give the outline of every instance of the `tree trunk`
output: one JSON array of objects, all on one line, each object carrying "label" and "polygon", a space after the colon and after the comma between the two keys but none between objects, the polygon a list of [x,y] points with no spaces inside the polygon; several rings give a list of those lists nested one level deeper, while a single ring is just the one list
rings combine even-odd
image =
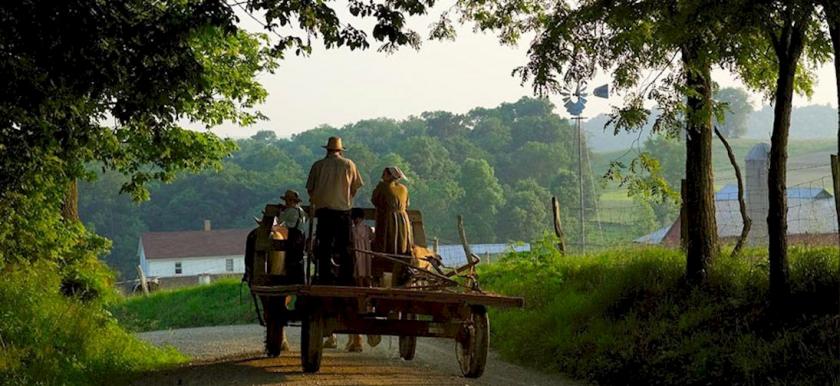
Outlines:
[{"label": "tree trunk", "polygon": [[[833,46],[834,60],[835,79],[837,90],[838,132],[837,130],[838,149],[837,153],[832,159],[832,165],[836,212],[837,212],[838,230],[840,230],[840,164],[838,164],[838,157],[840,157],[840,6],[833,4],[834,5],[825,4],[824,8],[828,18],[829,30]],[[840,245],[840,232],[838,232],[838,242]]]},{"label": "tree trunk", "polygon": [[737,257],[742,249],[747,239],[752,223],[752,221],[748,214],[744,196],[745,192],[742,174],[733,150],[728,142],[717,128],[715,127],[715,132],[727,151],[727,155],[734,170],[737,182],[738,190],[738,194],[739,208],[742,220],[742,231],[731,254],[732,257]]},{"label": "tree trunk", "polygon": [[686,143],[686,189],[684,206],[686,213],[684,226],[687,232],[686,249],[687,256],[686,277],[689,283],[698,283],[704,280],[708,265],[718,254],[718,240],[713,189],[712,150],[712,116],[711,111],[712,89],[710,64],[699,58],[701,54],[695,46],[685,46],[682,50],[684,70],[686,74],[686,87],[693,91],[686,99],[687,110]]},{"label": "tree trunk", "polygon": [[778,61],[778,76],[774,99],[774,118],[769,159],[768,184],[769,191],[768,196],[769,202],[767,219],[769,242],[770,296],[771,303],[779,304],[784,302],[789,292],[789,273],[787,247],[787,207],[786,184],[787,151],[795,76],[804,38],[804,28],[801,24],[794,26],[790,21],[775,44],[775,50]]},{"label": "tree trunk", "polygon": [[[837,218],[838,224],[838,229],[840,229],[840,155],[831,155],[831,163],[833,183],[835,206],[835,210]],[[840,246],[840,232],[838,232],[838,246]]]},{"label": "tree trunk", "polygon": [[780,77],[777,83],[777,89],[775,98],[773,132],[771,138],[771,148],[769,158],[768,186],[769,190],[768,225],[769,247],[770,282],[771,301],[780,301],[784,299],[788,292],[787,229],[786,172],[788,135],[792,105],[793,79],[793,73],[784,74],[782,69],[790,68],[788,64],[780,64]]},{"label": "tree trunk", "polygon": [[825,0],[823,3],[823,7],[827,18],[827,22],[829,29],[829,33],[832,41],[834,57],[835,80],[837,88],[838,116],[838,129],[837,133],[838,145],[838,155],[840,155],[840,6],[835,1],[829,0]]},{"label": "tree trunk", "polygon": [[833,45],[835,77],[837,91],[838,113],[838,130],[837,134],[838,144],[838,155],[840,155],[840,21],[833,24],[830,28]]},{"label": "tree trunk", "polygon": [[76,179],[73,179],[68,185],[62,205],[61,212],[62,216],[65,220],[76,221],[80,220],[78,212],[78,184]]}]

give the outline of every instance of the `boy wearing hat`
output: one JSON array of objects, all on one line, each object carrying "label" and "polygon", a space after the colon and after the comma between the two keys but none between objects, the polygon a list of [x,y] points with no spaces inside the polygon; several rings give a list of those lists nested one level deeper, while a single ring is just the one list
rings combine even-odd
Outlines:
[{"label": "boy wearing hat", "polygon": [[305,232],[307,221],[306,215],[300,205],[301,201],[299,194],[293,190],[287,190],[282,198],[285,204],[285,208],[280,214],[277,219],[279,224],[283,225],[287,228],[288,232],[286,254],[286,270],[290,283],[303,283],[304,276],[303,269],[303,255],[305,247]]},{"label": "boy wearing hat", "polygon": [[[352,225],[350,214],[354,196],[363,183],[362,179],[353,161],[343,156],[344,148],[340,137],[330,137],[325,148],[327,152],[326,157],[314,163],[308,177],[307,188],[315,215],[318,220],[315,255],[318,266],[317,282],[323,284],[354,285],[351,231]],[[332,272],[332,258],[335,254],[339,273],[337,281]]]}]

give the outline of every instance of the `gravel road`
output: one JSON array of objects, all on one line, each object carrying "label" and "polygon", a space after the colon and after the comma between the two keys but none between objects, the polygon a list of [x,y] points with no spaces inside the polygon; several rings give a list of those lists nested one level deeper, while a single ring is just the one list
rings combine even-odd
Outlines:
[{"label": "gravel road", "polygon": [[[277,358],[267,358],[262,353],[263,328],[258,325],[242,325],[171,330],[140,333],[139,337],[157,345],[172,345],[194,359],[189,365],[175,369],[142,375],[135,380],[132,385],[345,385],[578,385],[562,376],[545,374],[503,362],[491,352],[485,374],[477,380],[462,378],[455,357],[453,341],[419,337],[416,356],[412,362],[399,359],[397,338],[384,337],[381,343],[373,349],[365,344],[364,353],[348,353],[338,349],[325,349],[320,373],[307,375],[301,372],[299,358],[299,329],[292,327],[287,330],[292,349]],[[346,343],[346,336],[339,336],[340,348]]]}]

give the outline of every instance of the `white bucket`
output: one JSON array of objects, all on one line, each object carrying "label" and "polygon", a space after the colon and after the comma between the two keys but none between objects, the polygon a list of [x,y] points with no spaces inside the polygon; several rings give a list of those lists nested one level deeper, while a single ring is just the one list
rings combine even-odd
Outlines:
[{"label": "white bucket", "polygon": [[208,274],[200,274],[198,277],[198,284],[201,285],[209,285],[211,282],[211,276]]}]

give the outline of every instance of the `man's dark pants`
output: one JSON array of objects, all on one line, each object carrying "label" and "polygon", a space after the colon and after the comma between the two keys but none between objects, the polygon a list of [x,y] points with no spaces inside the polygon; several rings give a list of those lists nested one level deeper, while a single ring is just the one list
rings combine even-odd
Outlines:
[{"label": "man's dark pants", "polygon": [[[353,256],[351,249],[353,245],[352,238],[352,222],[349,211],[343,211],[321,208],[316,211],[316,216],[318,220],[316,234],[316,245],[315,256],[317,260],[319,277],[316,282],[322,284],[354,285],[353,274]],[[334,277],[332,259],[338,264],[338,278]]]}]

